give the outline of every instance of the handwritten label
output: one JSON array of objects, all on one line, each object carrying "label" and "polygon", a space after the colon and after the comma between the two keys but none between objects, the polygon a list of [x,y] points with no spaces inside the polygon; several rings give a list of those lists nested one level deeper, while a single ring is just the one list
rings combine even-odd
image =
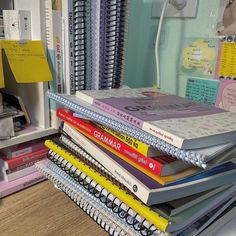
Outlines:
[{"label": "handwritten label", "polygon": [[187,82],[185,98],[198,102],[210,105],[215,105],[216,98],[218,90],[219,83],[215,80],[211,80],[192,78],[188,78]]},{"label": "handwritten label", "polygon": [[9,64],[13,74],[15,78],[18,83],[30,83],[37,82],[52,81],[52,75],[48,64],[43,45],[42,41],[28,41],[22,43],[18,41],[8,40],[2,40],[1,43],[6,55]]}]

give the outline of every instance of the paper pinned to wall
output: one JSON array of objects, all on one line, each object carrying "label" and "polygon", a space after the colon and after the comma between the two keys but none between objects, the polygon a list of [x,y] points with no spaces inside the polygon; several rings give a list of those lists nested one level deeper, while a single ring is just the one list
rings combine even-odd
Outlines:
[{"label": "paper pinned to wall", "polygon": [[186,92],[185,97],[188,99],[198,102],[210,105],[215,105],[218,89],[219,85],[219,81],[217,80],[212,80],[196,78],[188,78],[186,88]]},{"label": "paper pinned to wall", "polygon": [[236,66],[235,68],[236,60],[236,37],[230,36],[224,39],[220,44],[218,59],[217,69],[216,78],[221,80],[222,79],[231,79],[235,80],[236,78]]},{"label": "paper pinned to wall", "polygon": [[13,74],[15,78],[18,83],[26,83],[43,82],[52,80],[52,76],[47,60],[42,41],[23,41],[25,42],[10,40],[2,40],[1,43],[10,67]]}]

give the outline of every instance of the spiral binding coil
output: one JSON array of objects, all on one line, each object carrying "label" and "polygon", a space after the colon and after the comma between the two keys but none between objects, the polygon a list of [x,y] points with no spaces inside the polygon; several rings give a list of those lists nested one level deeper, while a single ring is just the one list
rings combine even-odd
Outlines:
[{"label": "spiral binding coil", "polygon": [[74,52],[74,63],[75,89],[76,91],[81,90],[85,88],[86,66],[86,29],[86,0],[74,0],[74,47],[75,45]]},{"label": "spiral binding coil", "polygon": [[102,114],[97,112],[96,111],[86,107],[78,104],[73,101],[68,97],[59,94],[55,94],[49,91],[47,94],[49,98],[54,100],[76,112],[92,120],[107,126],[118,131],[134,137],[134,138],[154,147],[163,152],[169,155],[185,161],[193,165],[205,168],[207,156],[202,153],[194,152],[196,151],[180,149],[146,132],[134,127],[128,125],[117,120]]},{"label": "spiral binding coil", "polygon": [[159,235],[163,233],[142,217],[137,213],[127,206],[111,193],[109,192],[95,181],[85,174],[62,157],[58,154],[51,150],[49,150],[48,154],[48,158],[54,163],[62,170],[74,179],[78,183],[86,189],[87,191],[98,199],[108,208],[112,210],[112,212],[116,213],[119,217],[125,220],[127,224],[133,226],[134,230],[139,232],[142,236],[153,235]]},{"label": "spiral binding coil", "polygon": [[[61,145],[73,153],[78,157],[84,162],[91,167],[97,171],[102,175],[111,181],[122,189],[124,190],[135,198],[137,197],[126,187],[116,179],[115,180],[115,176],[110,172],[95,159],[90,155],[81,147],[72,140],[67,134],[62,131],[61,130],[62,134],[59,140],[60,144],[58,145]],[[57,142],[55,139],[54,141],[57,143]]]},{"label": "spiral binding coil", "polygon": [[65,146],[71,151],[81,158],[85,163],[89,165],[94,169],[101,172],[104,176],[108,178],[110,177],[114,178],[114,176],[103,166],[90,155],[82,148],[67,137],[65,136],[67,135],[63,134],[60,137],[60,139],[61,143]]},{"label": "spiral binding coil", "polygon": [[123,65],[124,51],[124,38],[125,34],[124,33],[126,28],[126,24],[124,24],[125,20],[126,14],[127,1],[113,0],[103,0],[101,8],[102,10],[102,16],[100,20],[101,30],[101,42],[103,42],[101,55],[100,58],[100,88],[112,88],[114,85],[119,86],[121,83],[121,73],[119,72]]},{"label": "spiral binding coil", "polygon": [[47,164],[40,162],[36,163],[36,169],[38,170],[55,185],[56,189],[57,188],[64,192],[67,196],[87,214],[99,225],[106,231],[111,235],[118,236],[116,235],[124,236],[133,235],[137,235],[133,229],[125,224],[125,222],[116,215],[108,208],[104,208],[103,204],[96,198],[88,192],[81,186],[72,178],[65,173],[58,167],[54,164],[49,161]]},{"label": "spiral binding coil", "polygon": [[129,0],[124,1],[122,0],[117,0],[117,4],[118,8],[117,13],[117,26],[116,24],[117,30],[117,38],[120,40],[117,40],[117,46],[115,58],[115,70],[113,76],[113,81],[112,88],[118,88],[122,86],[122,82],[124,66],[124,60],[126,48],[125,40],[126,38],[127,29],[128,21],[127,23],[128,16],[128,12]]}]

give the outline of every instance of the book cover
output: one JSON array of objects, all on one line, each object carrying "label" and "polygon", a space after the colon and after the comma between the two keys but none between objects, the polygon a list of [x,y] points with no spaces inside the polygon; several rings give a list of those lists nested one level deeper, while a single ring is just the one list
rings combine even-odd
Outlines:
[{"label": "book cover", "polygon": [[236,114],[211,106],[204,104],[200,104],[175,95],[164,94],[156,90],[148,88],[134,89],[126,89],[101,90],[81,91],[77,91],[76,95],[80,99],[100,109],[161,139],[179,148],[188,149],[199,148],[236,141]]},{"label": "book cover", "polygon": [[[130,164],[134,163],[141,166],[154,174],[162,176],[171,175],[191,166],[170,156],[163,155],[150,158],[143,155],[119,140],[112,136],[104,132],[100,129],[83,120],[80,119],[73,116],[73,113],[65,109],[61,109],[57,109],[57,116],[64,121],[69,124],[76,128],[78,131],[74,131],[74,133],[80,131],[86,136],[96,142],[101,143],[106,147],[110,147],[114,152],[115,154],[120,153],[123,157],[123,159],[132,162]],[[71,129],[65,124],[65,129]]]}]

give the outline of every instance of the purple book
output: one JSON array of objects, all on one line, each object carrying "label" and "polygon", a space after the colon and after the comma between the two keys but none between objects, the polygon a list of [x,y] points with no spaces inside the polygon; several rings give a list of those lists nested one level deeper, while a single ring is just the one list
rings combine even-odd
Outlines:
[{"label": "purple book", "polygon": [[197,103],[178,96],[165,94],[151,88],[132,89],[126,88],[124,89],[98,90],[82,91],[77,91],[76,96],[80,99],[106,112],[167,142],[179,148],[186,149],[200,148],[215,145],[232,142],[236,141],[236,114],[216,107]]},{"label": "purple book", "polygon": [[42,181],[46,179],[43,174],[42,174],[37,171],[34,172],[28,175],[10,182],[8,182],[2,179],[0,179],[0,198],[2,198],[18,191],[26,188],[32,185]]}]

